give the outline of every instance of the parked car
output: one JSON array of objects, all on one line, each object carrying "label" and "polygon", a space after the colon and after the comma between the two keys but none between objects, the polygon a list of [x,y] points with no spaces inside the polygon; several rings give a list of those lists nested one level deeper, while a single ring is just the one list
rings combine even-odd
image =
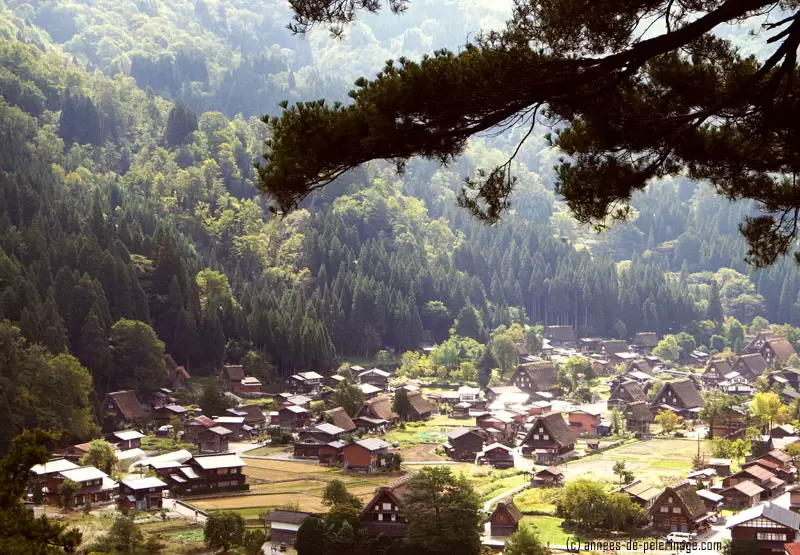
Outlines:
[{"label": "parked car", "polygon": [[158,436],[168,436],[172,434],[173,430],[173,426],[171,425],[165,425],[160,427],[155,431],[155,435]]},{"label": "parked car", "polygon": [[667,542],[677,543],[680,544],[690,542],[694,540],[696,536],[696,533],[676,532],[671,532],[665,538]]}]

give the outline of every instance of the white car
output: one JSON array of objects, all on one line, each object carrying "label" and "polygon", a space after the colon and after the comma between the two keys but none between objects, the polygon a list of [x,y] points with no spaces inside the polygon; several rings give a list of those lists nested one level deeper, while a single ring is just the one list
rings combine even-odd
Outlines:
[{"label": "white car", "polygon": [[690,542],[694,540],[697,535],[693,533],[679,532],[672,532],[666,536],[665,540],[668,542],[676,543],[680,544]]}]

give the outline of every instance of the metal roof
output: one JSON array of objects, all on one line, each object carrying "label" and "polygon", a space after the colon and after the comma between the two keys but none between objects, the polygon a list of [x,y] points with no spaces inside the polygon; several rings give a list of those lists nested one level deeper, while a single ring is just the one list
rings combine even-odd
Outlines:
[{"label": "metal roof", "polygon": [[109,477],[106,473],[92,466],[87,466],[63,471],[60,474],[66,478],[78,482],[86,482],[86,481],[102,479]]},{"label": "metal roof", "polygon": [[128,441],[144,437],[144,434],[137,430],[125,430],[123,431],[114,432],[113,435],[117,438],[123,441]]},{"label": "metal roof", "polygon": [[123,480],[121,483],[130,488],[136,490],[162,487],[166,487],[168,485],[156,477],[145,477],[147,478]]},{"label": "metal roof", "polygon": [[57,459],[51,460],[43,464],[39,464],[35,465],[30,469],[34,474],[41,475],[47,474],[80,468],[78,465],[66,459],[60,458],[62,459]]},{"label": "metal roof", "polygon": [[204,456],[197,456],[193,459],[199,466],[205,470],[212,469],[247,466],[238,455],[234,453],[225,454]]}]

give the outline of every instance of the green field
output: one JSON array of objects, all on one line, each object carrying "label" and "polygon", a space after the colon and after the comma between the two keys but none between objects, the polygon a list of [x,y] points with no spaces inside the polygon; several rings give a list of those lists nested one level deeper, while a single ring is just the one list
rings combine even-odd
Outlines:
[{"label": "green field", "polygon": [[[635,478],[656,486],[660,485],[661,478],[672,479],[685,476],[691,470],[692,460],[698,449],[697,440],[679,439],[652,439],[654,440],[632,442],[605,452],[567,463],[561,467],[565,472],[567,480],[585,476],[603,480],[616,480],[612,468],[615,462],[624,460],[628,469],[633,470]],[[701,455],[708,457],[710,452],[710,442],[704,440],[699,443]]]},{"label": "green field", "polygon": [[562,519],[552,516],[537,516],[524,516],[522,522],[533,526],[542,541],[553,545],[566,545],[569,539],[575,537],[575,534],[566,531],[561,527]]}]

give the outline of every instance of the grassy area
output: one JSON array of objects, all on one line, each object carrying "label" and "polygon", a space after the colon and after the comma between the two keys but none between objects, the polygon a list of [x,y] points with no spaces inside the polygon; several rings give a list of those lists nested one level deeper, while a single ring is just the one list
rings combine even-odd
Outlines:
[{"label": "grassy area", "polygon": [[383,436],[384,440],[390,443],[399,442],[401,448],[422,443],[443,443],[446,439],[446,433],[454,428],[465,427],[470,427],[474,425],[474,419],[457,419],[451,418],[445,415],[439,415],[427,421],[411,423],[406,424],[404,428],[396,427]]},{"label": "grassy area", "polygon": [[529,479],[526,475],[512,469],[501,471],[494,471],[489,477],[469,477],[476,491],[484,503],[506,491],[526,483]]},{"label": "grassy area", "polygon": [[183,442],[170,437],[163,437],[152,435],[147,435],[141,439],[141,448],[147,452],[154,452],[158,455],[183,449],[187,450],[194,453],[196,447],[191,443]]},{"label": "grassy area", "polygon": [[253,450],[247,452],[247,455],[267,456],[276,454],[277,453],[281,453],[287,450],[292,450],[292,446],[270,446],[263,446]]},{"label": "grassy area", "polygon": [[555,510],[555,502],[561,495],[563,490],[560,488],[532,488],[523,491],[514,497],[514,503],[524,514],[541,513],[554,514]]},{"label": "grassy area", "polygon": [[566,545],[569,539],[575,537],[575,534],[565,531],[561,526],[563,520],[557,517],[536,515],[536,516],[524,516],[522,522],[532,525],[538,533],[540,539],[545,543],[549,543],[555,545]]},{"label": "grassy area", "polygon": [[[692,460],[698,449],[698,444],[695,440],[679,439],[654,439],[647,441],[635,441],[616,448],[569,463],[561,467],[565,472],[567,480],[585,476],[603,480],[616,480],[611,468],[618,461],[625,461],[627,468],[632,470],[636,479],[658,487],[662,479],[672,479],[683,476],[691,470]],[[708,457],[710,450],[710,441],[700,441],[700,452]]]}]

